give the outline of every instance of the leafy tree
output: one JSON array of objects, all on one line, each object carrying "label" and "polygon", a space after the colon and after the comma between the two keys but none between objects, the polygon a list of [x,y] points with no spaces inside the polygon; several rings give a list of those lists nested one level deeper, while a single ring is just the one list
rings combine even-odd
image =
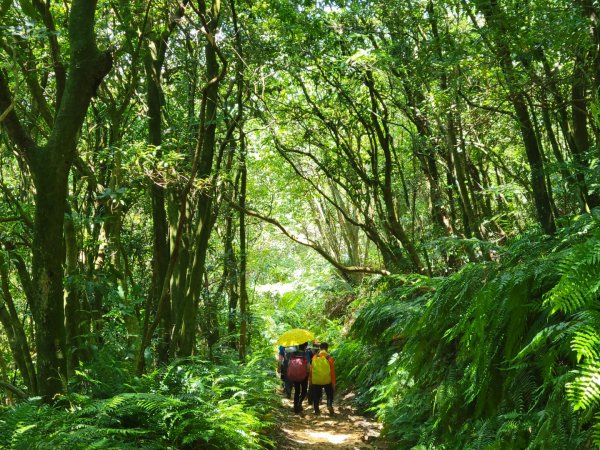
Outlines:
[{"label": "leafy tree", "polygon": [[[0,108],[7,112],[3,124],[22,163],[28,166],[35,188],[35,211],[33,220],[31,309],[34,317],[36,328],[37,375],[39,394],[48,399],[62,390],[62,383],[66,376],[66,332],[64,321],[62,265],[63,245],[64,206],[67,199],[67,186],[69,171],[77,152],[77,138],[90,102],[103,78],[111,68],[112,61],[110,53],[97,50],[94,32],[94,22],[96,3],[75,1],[68,13],[69,66],[66,70],[56,34],[52,33],[55,29],[55,20],[50,10],[50,6],[39,3],[23,11],[30,20],[44,23],[48,30],[47,38],[49,51],[53,58],[55,90],[54,104],[55,114],[48,126],[49,132],[41,144],[29,133],[19,117],[11,87],[18,81],[3,71],[0,76]],[[39,80],[32,80],[34,89],[39,88]]]}]

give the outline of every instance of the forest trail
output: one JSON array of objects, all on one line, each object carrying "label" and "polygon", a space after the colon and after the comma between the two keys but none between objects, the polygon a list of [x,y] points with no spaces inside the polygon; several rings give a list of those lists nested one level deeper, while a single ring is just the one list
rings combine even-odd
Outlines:
[{"label": "forest trail", "polygon": [[304,411],[302,415],[293,414],[293,400],[281,397],[281,406],[277,412],[278,425],[276,433],[277,450],[292,450],[303,449],[326,450],[362,450],[383,449],[387,448],[383,443],[378,441],[381,425],[373,419],[360,415],[349,402],[353,394],[349,394],[334,402],[335,412],[334,416],[329,415],[326,408],[322,407],[320,416],[315,416],[312,407],[304,403]]}]

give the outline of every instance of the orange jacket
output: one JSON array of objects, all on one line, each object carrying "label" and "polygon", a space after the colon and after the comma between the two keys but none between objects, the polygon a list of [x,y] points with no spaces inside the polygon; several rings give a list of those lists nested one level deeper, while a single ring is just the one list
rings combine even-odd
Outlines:
[{"label": "orange jacket", "polygon": [[[334,362],[333,357],[329,356],[327,357],[330,367],[331,379],[331,383],[334,387],[336,383],[335,376]],[[323,354],[327,355],[327,351],[321,350],[318,355],[313,356],[313,360]],[[309,381],[312,385],[312,363],[310,366]]]}]

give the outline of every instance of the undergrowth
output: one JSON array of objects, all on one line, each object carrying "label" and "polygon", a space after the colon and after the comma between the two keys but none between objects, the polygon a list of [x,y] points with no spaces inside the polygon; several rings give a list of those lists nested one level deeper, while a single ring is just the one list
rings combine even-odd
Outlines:
[{"label": "undergrowth", "polygon": [[120,374],[122,392],[114,392],[108,398],[98,398],[91,395],[106,392],[106,383],[93,379],[93,372],[84,369],[79,372],[76,382],[80,391],[86,392],[81,386],[88,386],[87,393],[73,393],[57,400],[62,407],[44,405],[34,399],[0,411],[0,448],[13,449],[234,449],[260,449],[271,445],[266,431],[272,424],[269,412],[274,401],[274,377],[268,372],[271,355],[264,354],[253,359],[241,366],[234,360],[227,364],[217,365],[196,359],[180,360],[140,378]]},{"label": "undergrowth", "polygon": [[385,435],[400,449],[418,448],[455,449],[580,449],[600,447],[600,228],[596,218],[584,217],[552,238],[533,232],[521,236],[502,248],[496,260],[467,265],[449,277],[395,276],[379,281],[357,313],[351,331],[351,337],[336,352],[340,384],[357,390],[359,403],[373,411],[383,422]]}]

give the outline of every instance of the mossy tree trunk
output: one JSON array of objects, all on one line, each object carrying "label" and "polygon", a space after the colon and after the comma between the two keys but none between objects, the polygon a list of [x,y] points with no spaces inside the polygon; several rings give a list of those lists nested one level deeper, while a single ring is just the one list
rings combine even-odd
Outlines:
[{"label": "mossy tree trunk", "polygon": [[[70,50],[70,64],[64,89],[60,99],[50,136],[44,145],[39,145],[32,139],[13,110],[9,113],[2,124],[28,166],[35,186],[35,209],[32,248],[32,301],[31,308],[35,324],[35,338],[37,357],[37,373],[39,394],[47,401],[63,391],[67,380],[67,358],[63,276],[63,263],[65,259],[65,246],[63,235],[68,176],[77,151],[78,135],[90,102],[103,78],[111,70],[112,60],[110,54],[99,51],[96,46],[94,31],[96,0],[75,0],[72,5],[68,25],[68,34]],[[4,73],[0,73],[0,109],[5,110],[12,104],[12,97],[9,89],[8,78]]]}]

